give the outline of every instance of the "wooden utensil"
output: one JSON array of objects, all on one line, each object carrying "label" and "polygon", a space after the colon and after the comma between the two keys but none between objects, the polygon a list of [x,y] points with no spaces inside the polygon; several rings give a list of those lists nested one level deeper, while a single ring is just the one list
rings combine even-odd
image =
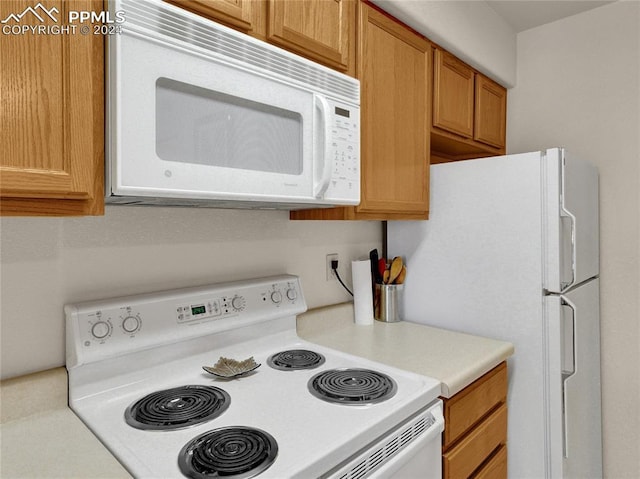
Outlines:
[{"label": "wooden utensil", "polygon": [[406,265],[403,265],[400,273],[396,279],[395,282],[395,284],[404,284],[405,279],[407,270],[406,267]]},{"label": "wooden utensil", "polygon": [[403,267],[403,261],[400,256],[396,256],[393,260],[390,269],[389,279],[388,284],[393,284],[401,272]]}]

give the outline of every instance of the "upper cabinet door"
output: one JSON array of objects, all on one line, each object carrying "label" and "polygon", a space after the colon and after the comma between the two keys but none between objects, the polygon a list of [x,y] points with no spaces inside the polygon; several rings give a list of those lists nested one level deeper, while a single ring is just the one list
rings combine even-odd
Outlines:
[{"label": "upper cabinet door", "polygon": [[267,38],[270,42],[319,62],[335,69],[352,73],[353,67],[355,28],[355,18],[356,4],[355,0],[307,0],[303,1],[281,0],[268,0],[269,9]]},{"label": "upper cabinet door", "polygon": [[474,101],[474,71],[468,66],[449,53],[436,49],[434,65],[434,104],[433,125],[468,138],[473,137]]},{"label": "upper cabinet door", "polygon": [[[3,35],[0,43],[2,98],[0,121],[0,143],[3,147],[0,162],[0,209],[3,215],[75,215],[102,214],[104,206],[103,188],[104,146],[103,39],[101,35]],[[60,16],[65,18],[68,11],[102,9],[102,3],[85,0],[59,1],[41,1],[46,9],[57,8]],[[20,1],[0,1],[0,18],[6,18],[9,14],[23,11],[32,2]],[[47,18],[42,23],[35,20],[35,16],[28,15],[21,19],[21,24],[57,24]]]},{"label": "upper cabinet door", "polygon": [[183,8],[251,35],[264,39],[265,35],[265,6],[263,0],[165,0]]},{"label": "upper cabinet door", "polygon": [[428,212],[430,99],[429,95],[431,47],[428,41],[376,10],[363,3],[360,8],[359,31],[358,77],[361,82],[361,147],[362,193],[361,204],[355,209],[359,213],[379,214],[378,219],[406,218],[426,219]]},{"label": "upper cabinet door", "polygon": [[474,139],[492,146],[500,148],[504,147],[506,143],[505,139],[506,135],[506,100],[507,92],[503,87],[492,81],[480,74],[476,74],[475,83],[475,118]]}]

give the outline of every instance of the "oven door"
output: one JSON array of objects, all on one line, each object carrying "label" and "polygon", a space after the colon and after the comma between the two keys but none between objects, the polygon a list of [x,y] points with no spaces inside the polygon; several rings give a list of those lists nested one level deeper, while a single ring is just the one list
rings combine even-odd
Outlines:
[{"label": "oven door", "polygon": [[326,175],[324,165],[329,156],[326,147],[330,126],[327,119],[328,101],[319,95],[274,77],[268,77],[246,69],[222,57],[216,58],[200,54],[196,45],[190,50],[170,42],[162,42],[160,33],[146,37],[135,31],[124,32],[109,39],[109,167],[107,171],[109,193],[116,196],[287,202],[318,202],[323,192],[320,184]]},{"label": "oven door", "polygon": [[341,479],[347,477],[377,479],[442,479],[442,432],[444,428],[444,422],[442,401],[438,400],[424,410],[415,415],[393,430],[389,432],[370,446],[326,477],[330,479]]}]

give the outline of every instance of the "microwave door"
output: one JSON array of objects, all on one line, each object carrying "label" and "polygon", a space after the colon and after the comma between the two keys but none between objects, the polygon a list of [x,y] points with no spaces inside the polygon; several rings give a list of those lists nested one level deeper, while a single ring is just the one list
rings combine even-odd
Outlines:
[{"label": "microwave door", "polygon": [[156,82],[156,153],[159,158],[166,161],[248,171],[294,175],[302,175],[303,135],[302,114],[296,112],[185,83],[160,77]]},{"label": "microwave door", "polygon": [[321,128],[313,93],[288,83],[249,72],[232,64],[172,49],[141,37],[124,34],[113,41],[109,90],[111,99],[110,144],[112,188],[115,195],[233,200],[248,197],[257,201],[308,201],[320,192],[313,182],[323,175],[323,168],[314,168],[313,128]]}]

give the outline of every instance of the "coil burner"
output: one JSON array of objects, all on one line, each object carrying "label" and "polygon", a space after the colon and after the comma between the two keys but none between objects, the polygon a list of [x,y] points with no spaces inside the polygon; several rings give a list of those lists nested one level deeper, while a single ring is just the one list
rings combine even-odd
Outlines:
[{"label": "coil burner", "polygon": [[387,375],[368,369],[348,368],[350,369],[334,369],[321,372],[310,379],[308,383],[308,389],[315,396],[325,401],[348,405],[363,405],[379,403],[394,396],[397,389],[395,381]]},{"label": "coil burner", "polygon": [[309,350],[297,349],[279,352],[273,355],[268,358],[267,363],[274,369],[290,371],[291,370],[302,370],[315,368],[321,365],[325,362],[325,358],[320,354]]},{"label": "coil burner", "polygon": [[128,424],[138,429],[149,430],[171,430],[185,428],[216,418],[226,410],[230,403],[230,397],[227,392],[217,387],[196,385],[188,385],[154,392],[143,397],[129,406],[125,412],[125,419]]},{"label": "coil burner", "polygon": [[237,426],[220,428],[201,434],[186,444],[179,453],[178,461],[181,472],[186,476],[192,478],[209,478],[244,479],[251,478],[261,473],[273,464],[278,452],[278,445],[274,438],[269,434],[259,429]]}]

